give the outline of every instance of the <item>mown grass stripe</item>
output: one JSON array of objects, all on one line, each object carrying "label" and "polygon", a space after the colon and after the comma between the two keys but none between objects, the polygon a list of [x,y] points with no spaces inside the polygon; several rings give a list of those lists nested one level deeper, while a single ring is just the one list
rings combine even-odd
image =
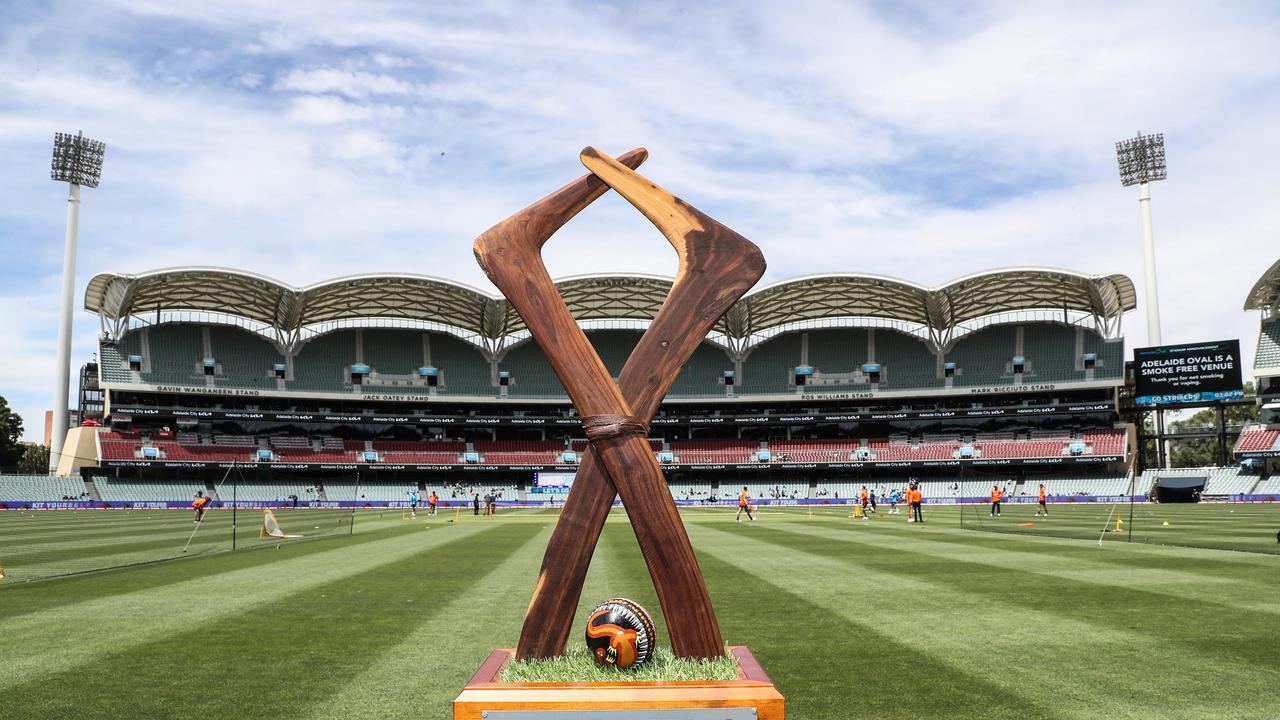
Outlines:
[{"label": "mown grass stripe", "polygon": [[[91,718],[160,717],[173,712],[169,699],[191,689],[191,677],[172,669],[200,667],[204,657],[220,658],[216,671],[201,673],[199,703],[204,710],[232,717],[278,717],[341,687],[385,650],[435,614],[447,598],[465,594],[484,575],[463,564],[439,566],[434,553],[457,553],[465,543],[476,564],[498,564],[538,530],[535,525],[493,525],[465,538],[454,533],[452,540],[430,548],[410,541],[411,550],[389,562],[368,556],[355,572],[275,597],[214,621],[201,621],[184,633],[189,642],[158,636],[100,659],[104,666],[127,668],[131,693],[111,695],[113,702],[101,702],[118,681],[109,674],[69,670],[43,681],[69,688],[57,697],[46,697],[43,710]],[[302,671],[319,682],[282,684],[272,675],[283,667]],[[11,695],[21,699],[30,687],[18,687]],[[296,628],[281,624],[293,618]]]},{"label": "mown grass stripe", "polygon": [[[1149,637],[1163,637],[1165,643],[1184,646],[1189,654],[1212,655],[1242,663],[1241,667],[1280,664],[1280,647],[1252,642],[1250,633],[1236,625],[1215,622],[1237,612],[1236,608],[1214,602],[1195,600],[1129,588],[1120,593],[1102,583],[1039,572],[1038,567],[1057,564],[1055,558],[1040,556],[1035,563],[1008,567],[991,564],[980,558],[967,561],[902,548],[890,556],[877,552],[860,553],[855,561],[859,574],[871,569],[910,578],[1000,604],[1003,611],[1015,606],[1057,617],[1050,621],[1074,620],[1116,633],[1136,632]],[[845,541],[783,527],[758,529],[754,537],[800,552],[824,557],[849,558]],[[1070,603],[1046,602],[1046,598],[1072,598]],[[1128,570],[1139,585],[1143,571]],[[1172,626],[1165,618],[1176,615],[1178,622]],[[1124,597],[1125,603],[1117,604],[1117,597]],[[944,562],[947,572],[938,572]]]},{"label": "mown grass stripe", "polygon": [[[476,578],[473,585],[448,592],[434,587],[432,596],[438,603],[429,615],[375,657],[368,657],[359,672],[346,682],[330,684],[331,695],[311,698],[311,702],[290,712],[293,717],[320,720],[373,716],[384,719],[450,716],[451,701],[493,648],[515,646],[528,599],[518,590],[526,585],[532,590],[543,549],[550,533],[549,527],[537,527],[535,535],[511,547],[509,555],[495,565],[487,555],[463,571]],[[433,567],[439,562],[428,560]]]},{"label": "mown grass stripe", "polygon": [[[789,532],[836,539],[899,552],[912,552],[959,562],[974,563],[995,568],[1006,568],[1051,577],[1174,597],[1189,602],[1218,602],[1231,607],[1231,600],[1222,590],[1223,586],[1238,587],[1240,580],[1212,576],[1206,564],[1206,574],[1198,575],[1183,571],[1162,569],[1155,560],[1144,571],[1129,567],[1119,568],[1100,562],[1056,555],[1050,548],[1024,549],[1014,540],[1007,540],[1003,549],[973,542],[973,535],[956,530],[911,527],[907,525],[874,527],[875,520],[852,525],[816,527],[791,524],[778,526]],[[1115,548],[1098,553],[1125,551]],[[1227,607],[1228,612],[1239,608]]]},{"label": "mown grass stripe", "polygon": [[[755,527],[735,532],[729,524],[705,525],[697,529],[701,547],[711,547],[711,556],[735,567],[736,571],[798,595],[807,594],[823,611],[809,615],[808,620],[829,623],[833,614],[859,626],[855,634],[873,633],[907,646],[962,675],[966,668],[982,668],[982,678],[993,686],[983,702],[972,707],[951,707],[925,702],[927,713],[961,717],[1017,716],[999,709],[1009,697],[1035,706],[1035,680],[1053,674],[1053,710],[1039,706],[1027,716],[1062,714],[1071,717],[1137,717],[1202,716],[1212,708],[1241,707],[1257,712],[1268,703],[1263,700],[1273,683],[1256,675],[1248,663],[1201,659],[1194,650],[1178,651],[1165,644],[1163,638],[1115,631],[1090,622],[1059,618],[1048,612],[1000,603],[959,590],[867,566],[856,553],[837,554],[801,553],[763,538],[788,537],[786,532],[770,533]],[[863,671],[883,682],[884,672],[876,655],[882,650],[859,644],[855,656]],[[1180,668],[1180,672],[1144,678],[1129,669],[1147,667],[1153,657],[1163,657]],[[928,564],[935,573],[948,573],[952,560],[940,558],[910,558],[900,562]],[[934,673],[921,674],[920,693],[932,696]],[[857,674],[841,674],[835,682],[843,686],[857,685]],[[1241,692],[1252,697],[1240,704],[1236,698]],[[735,537],[710,540],[708,533]],[[839,592],[822,592],[823,587],[839,586]],[[1108,673],[1107,668],[1124,668],[1127,673]],[[1099,688],[1098,677],[1106,677],[1106,686]],[[836,671],[828,669],[826,677],[834,679]],[[1236,678],[1234,687],[1223,679]]]},{"label": "mown grass stripe", "polygon": [[723,631],[729,644],[747,644],[786,698],[788,718],[864,717],[885,720],[911,720],[943,713],[950,718],[987,720],[1067,717],[1052,710],[1047,699],[1039,700],[1001,686],[991,674],[968,673],[934,656],[928,647],[917,647],[919,635],[907,624],[893,625],[872,621],[844,592],[823,592],[827,585],[806,563],[771,562],[767,543],[753,542],[710,546],[708,531],[700,524],[692,532],[697,536],[702,566],[718,608]]},{"label": "mown grass stripe", "polygon": [[[242,569],[247,562],[259,566],[274,562],[288,562],[294,559],[335,549],[333,542],[338,541],[349,547],[389,538],[389,528],[363,530],[350,537],[329,535],[317,540],[290,541],[289,553],[270,552],[278,542],[259,542],[256,538],[234,553],[229,552],[183,558],[179,560],[73,576],[57,577],[34,583],[17,583],[0,588],[0,620],[80,602],[92,598],[126,592],[139,592],[191,580],[192,574],[187,568],[187,561],[199,561],[201,573],[205,576]],[[243,554],[256,551],[264,553],[247,560]]]},{"label": "mown grass stripe", "polygon": [[[192,579],[156,590],[125,592],[6,619],[6,632],[25,638],[22,645],[6,648],[5,674],[0,677],[0,688],[6,688],[92,661],[102,654],[200,628],[204,624],[307,589],[353,576],[370,567],[394,563],[431,547],[492,531],[492,527],[473,525],[427,532],[407,532],[382,540],[306,555],[287,563],[269,562],[264,565]],[[193,574],[201,571],[201,560],[190,561],[185,569]],[[295,546],[285,544],[280,551],[263,550],[259,553],[291,553]],[[93,621],[93,634],[86,633],[84,623]]]}]

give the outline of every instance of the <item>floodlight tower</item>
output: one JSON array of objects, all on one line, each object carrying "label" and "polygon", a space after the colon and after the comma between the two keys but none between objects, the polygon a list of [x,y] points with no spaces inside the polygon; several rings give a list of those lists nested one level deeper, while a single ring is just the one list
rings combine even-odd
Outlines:
[{"label": "floodlight tower", "polygon": [[51,171],[51,180],[69,183],[69,191],[65,240],[61,303],[57,353],[55,386],[49,460],[49,471],[55,471],[62,452],[68,426],[68,405],[73,305],[75,281],[77,242],[81,185],[96,188],[99,183],[105,148],[104,143],[84,137],[82,131],[74,135],[59,132],[55,134]]},{"label": "floodlight tower", "polygon": [[1120,175],[1123,186],[1139,185],[1139,203],[1141,212],[1144,244],[1144,265],[1148,334],[1148,345],[1161,345],[1161,326],[1159,313],[1154,244],[1150,204],[1149,183],[1167,178],[1163,134],[1142,135],[1140,131],[1134,138],[1116,142],[1116,149]]}]

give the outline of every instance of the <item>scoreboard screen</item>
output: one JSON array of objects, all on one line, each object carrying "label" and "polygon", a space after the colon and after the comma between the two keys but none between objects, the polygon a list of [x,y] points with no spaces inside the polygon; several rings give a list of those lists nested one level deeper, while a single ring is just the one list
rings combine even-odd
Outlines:
[{"label": "scoreboard screen", "polygon": [[1139,405],[1188,404],[1242,398],[1243,390],[1239,340],[1224,340],[1180,345],[1168,345],[1134,349],[1135,402]]},{"label": "scoreboard screen", "polygon": [[537,472],[535,475],[535,487],[544,488],[571,488],[576,473],[556,472]]}]

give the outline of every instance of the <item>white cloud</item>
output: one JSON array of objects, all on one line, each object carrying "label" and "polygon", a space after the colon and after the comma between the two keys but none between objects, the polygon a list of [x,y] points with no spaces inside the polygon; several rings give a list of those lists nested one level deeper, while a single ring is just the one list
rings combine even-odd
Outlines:
[{"label": "white cloud", "polygon": [[293,98],[288,115],[290,119],[317,125],[328,125],[357,122],[365,122],[398,118],[406,114],[403,107],[388,105],[366,105],[349,102],[338,97],[319,95],[309,95]]},{"label": "white cloud", "polygon": [[320,68],[316,69],[294,69],[275,83],[275,89],[280,90],[317,94],[326,93],[337,93],[353,98],[363,98],[372,95],[403,95],[413,92],[412,84],[388,75],[331,68]]}]

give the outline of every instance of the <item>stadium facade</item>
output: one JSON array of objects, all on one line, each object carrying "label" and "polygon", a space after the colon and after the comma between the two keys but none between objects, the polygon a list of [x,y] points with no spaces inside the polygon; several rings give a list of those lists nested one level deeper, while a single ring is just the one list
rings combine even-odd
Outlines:
[{"label": "stadium facade", "polygon": [[[326,502],[399,502],[411,488],[459,502],[481,488],[514,500],[540,502],[561,497],[587,445],[566,395],[519,317],[503,298],[449,280],[415,275],[362,275],[299,288],[237,269],[192,267],[93,277],[85,292],[85,306],[100,322],[99,359],[82,373],[81,417],[100,415],[103,426],[76,435],[77,464],[95,500],[184,500],[195,489],[211,490],[230,468],[251,478],[248,499]],[[678,500],[706,501],[746,484],[771,501],[829,501],[848,498],[863,484],[883,492],[918,476],[932,498],[982,497],[993,483],[1028,497],[1042,481],[1054,495],[1111,497],[1126,493],[1135,432],[1121,412],[1126,377],[1122,320],[1137,305],[1133,283],[1124,275],[1090,275],[1053,268],[1017,267],[977,273],[934,288],[874,274],[823,274],[790,279],[752,291],[729,311],[687,363],[651,426],[650,440]],[[558,287],[605,364],[615,377],[668,292],[672,280],[648,275],[593,275],[563,279]],[[1233,475],[1219,482],[1224,493],[1246,482]]]}]

